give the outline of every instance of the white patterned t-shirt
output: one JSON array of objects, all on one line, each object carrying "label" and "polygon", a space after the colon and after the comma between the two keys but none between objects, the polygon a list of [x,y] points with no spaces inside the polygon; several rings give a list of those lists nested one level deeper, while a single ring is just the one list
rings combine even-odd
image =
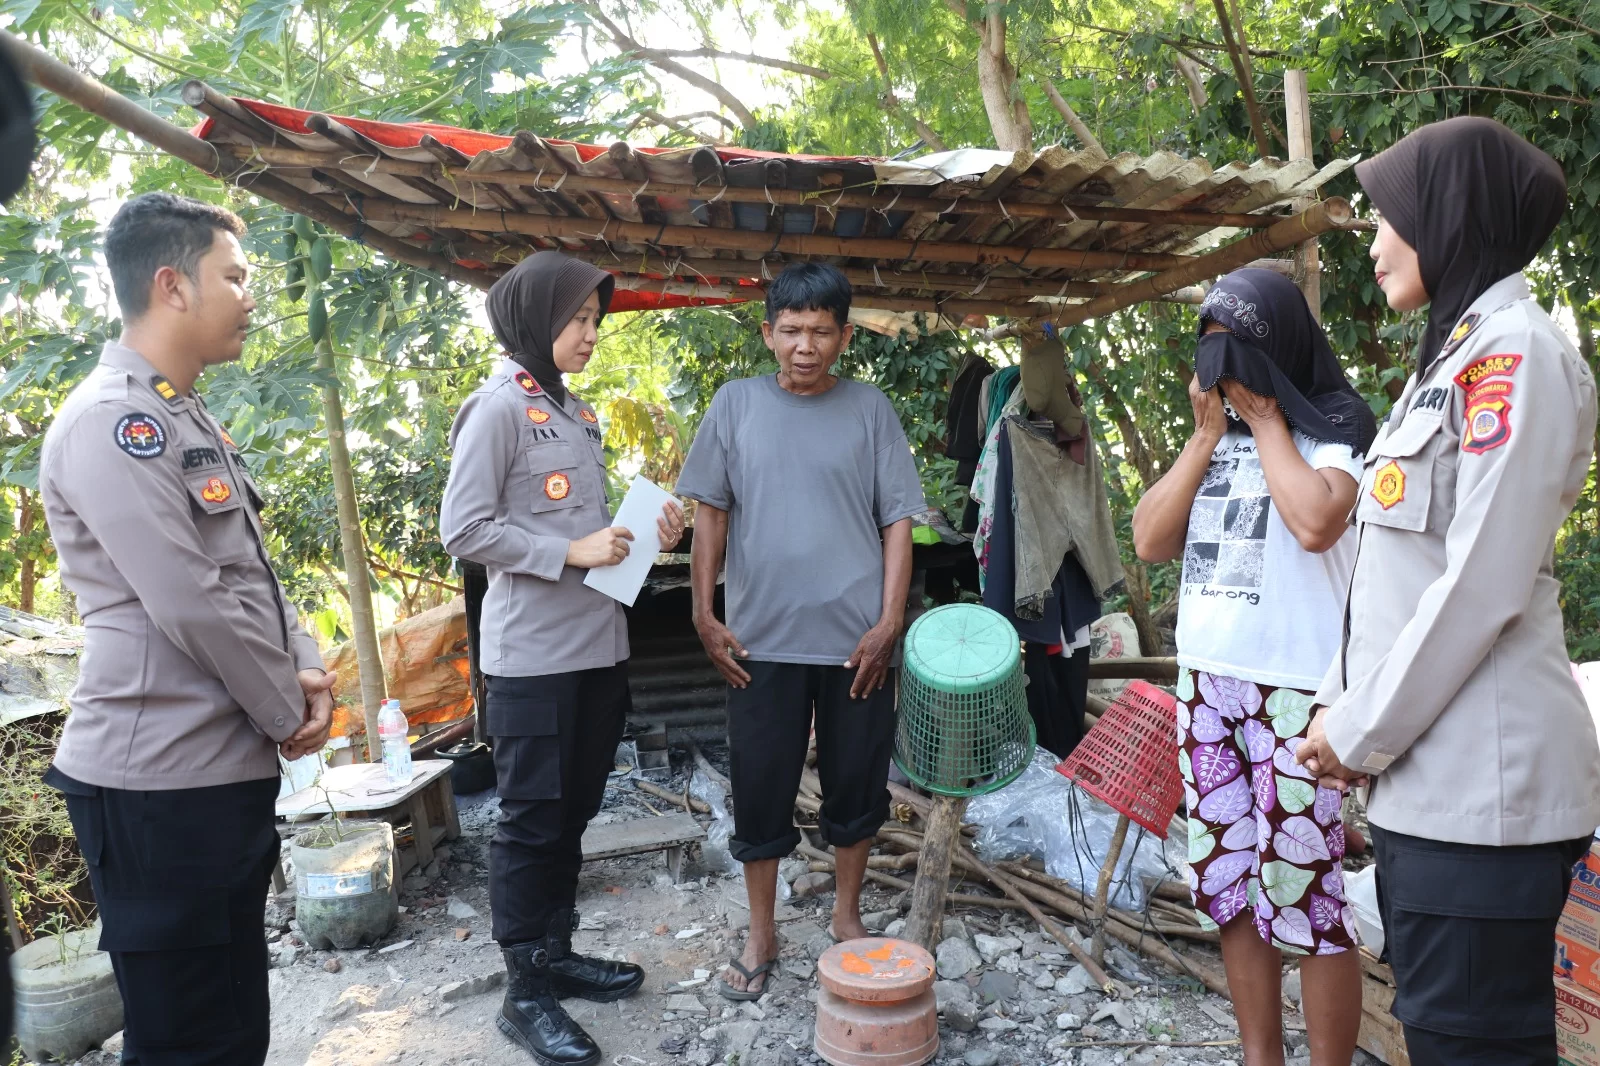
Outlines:
[{"label": "white patterned t-shirt", "polygon": [[[1186,536],[1176,634],[1177,656],[1181,666],[1273,686],[1317,690],[1339,647],[1345,600],[1354,563],[1355,539],[1351,530],[1327,553],[1311,553],[1302,548],[1274,508],[1252,435],[1232,428],[1221,438],[1193,503]],[[1348,445],[1315,441],[1298,432],[1292,432],[1298,451],[1314,469],[1340,469],[1360,482],[1362,462]]]}]

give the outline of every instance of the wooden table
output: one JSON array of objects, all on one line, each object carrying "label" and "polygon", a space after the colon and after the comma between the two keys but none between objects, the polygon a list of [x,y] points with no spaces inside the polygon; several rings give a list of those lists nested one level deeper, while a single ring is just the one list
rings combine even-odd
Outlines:
[{"label": "wooden table", "polygon": [[[412,868],[433,862],[436,844],[460,837],[460,825],[449,774],[453,764],[444,760],[419,760],[414,763],[411,783],[396,787],[388,784],[382,764],[362,763],[333,767],[323,773],[319,782],[276,801],[276,815],[288,822],[280,827],[280,833],[289,837],[307,827],[300,819],[310,816],[375,819],[395,823],[409,817],[413,827],[411,847],[397,848],[395,878],[401,878]],[[274,888],[281,893],[284,889],[281,870],[274,877]]]}]

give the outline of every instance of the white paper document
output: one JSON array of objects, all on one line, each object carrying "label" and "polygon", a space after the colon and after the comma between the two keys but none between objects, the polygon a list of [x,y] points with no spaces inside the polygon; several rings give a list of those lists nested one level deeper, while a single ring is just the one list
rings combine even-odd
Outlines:
[{"label": "white paper document", "polygon": [[642,476],[636,476],[613,519],[612,525],[627,528],[634,536],[628,557],[619,564],[591,569],[583,582],[588,586],[628,606],[633,604],[660,549],[660,537],[656,519],[662,516],[662,507],[675,497]]}]

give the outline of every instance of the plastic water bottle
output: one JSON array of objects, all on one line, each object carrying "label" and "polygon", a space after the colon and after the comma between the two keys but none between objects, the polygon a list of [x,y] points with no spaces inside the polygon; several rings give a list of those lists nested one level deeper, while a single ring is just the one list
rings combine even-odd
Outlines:
[{"label": "plastic water bottle", "polygon": [[381,744],[386,779],[390,785],[401,786],[409,784],[412,778],[412,759],[408,741],[409,724],[398,700],[387,699],[382,702],[378,719],[378,730]]}]

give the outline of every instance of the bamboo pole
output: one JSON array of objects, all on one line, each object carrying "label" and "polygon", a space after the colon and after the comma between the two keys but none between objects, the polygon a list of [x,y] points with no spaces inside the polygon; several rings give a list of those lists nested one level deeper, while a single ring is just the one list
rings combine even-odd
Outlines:
[{"label": "bamboo pole", "polygon": [[1346,199],[1334,197],[1315,204],[1301,214],[1218,249],[1183,266],[1117,286],[1114,292],[1071,307],[1046,318],[1058,325],[1076,324],[1159,296],[1185,286],[1226,273],[1262,256],[1291,247],[1320,234],[1342,226],[1351,219],[1351,207]]},{"label": "bamboo pole", "polygon": [[[902,262],[930,261],[1058,269],[1125,271],[1172,270],[1201,261],[1194,257],[1155,253],[1105,251],[880,238],[842,238],[830,235],[770,233],[733,229],[567,218],[492,210],[382,201],[363,204],[364,217],[370,222],[441,226],[482,233],[508,233],[575,240],[733,250],[773,254],[858,258]],[[1272,233],[1280,224],[1257,233]]]},{"label": "bamboo pole", "polygon": [[378,730],[378,718],[386,690],[384,671],[378,640],[363,534],[361,529],[350,455],[346,438],[341,394],[331,344],[326,337],[317,343],[317,365],[331,380],[322,390],[326,426],[343,561],[346,576],[362,698],[369,762],[381,762],[381,745]]},{"label": "bamboo pole", "polygon": [[1136,679],[1175,682],[1179,673],[1176,657],[1128,657],[1117,659],[1099,659],[1090,661],[1087,676],[1091,679]]},{"label": "bamboo pole", "polygon": [[825,210],[847,208],[872,210],[1062,221],[1116,222],[1207,228],[1266,228],[1285,217],[1278,215],[1179,209],[1125,208],[1058,202],[979,200],[964,196],[920,197],[831,189],[802,190],[759,187],[705,186],[654,180],[645,182],[569,173],[511,170],[479,170],[358,153],[318,152],[279,146],[217,144],[216,149],[237,159],[257,159],[272,166],[296,168],[330,168],[422,178],[446,184],[451,182],[524,187],[542,191],[587,191],[623,197],[647,196],[791,206],[812,206]]},{"label": "bamboo pole", "polygon": [[1129,827],[1129,817],[1120,814],[1113,835],[1109,844],[1106,857],[1098,876],[1094,904],[1094,927],[1092,945],[1092,953],[1097,962],[1104,962],[1105,939],[1104,934],[1109,898],[1110,886],[1114,876],[1116,864],[1120,857]]},{"label": "bamboo pole", "polygon": [[[1306,70],[1285,70],[1286,123],[1290,159],[1312,162],[1314,144]],[[1297,253],[1297,281],[1316,319],[1321,323],[1322,315],[1320,257],[1317,241],[1313,238],[1299,246]],[[1297,201],[1295,207],[1302,208],[1308,204]]]}]

